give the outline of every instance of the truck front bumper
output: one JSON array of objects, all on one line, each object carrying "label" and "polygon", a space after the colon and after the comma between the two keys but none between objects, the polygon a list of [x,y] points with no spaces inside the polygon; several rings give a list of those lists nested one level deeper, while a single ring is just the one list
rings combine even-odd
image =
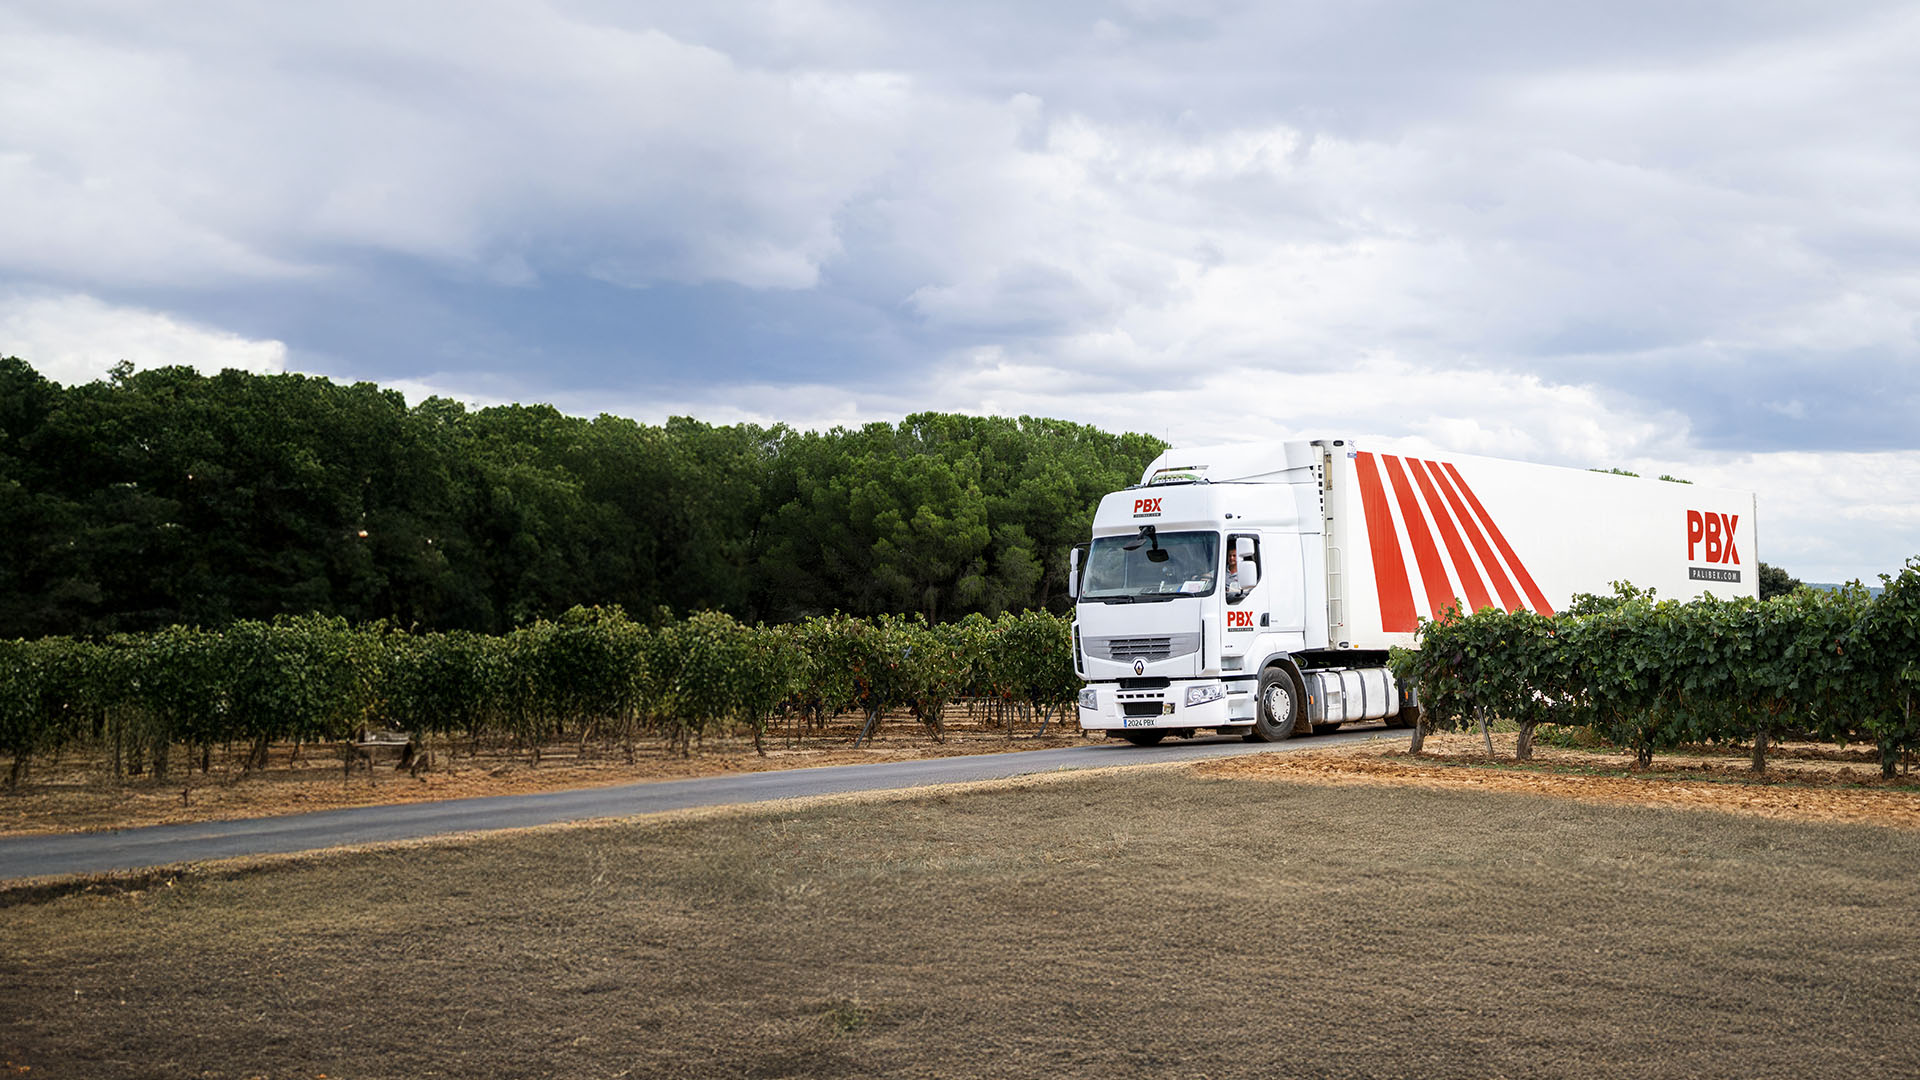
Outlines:
[{"label": "truck front bumper", "polygon": [[1166,688],[1126,689],[1113,682],[1088,683],[1081,692],[1077,716],[1082,729],[1091,730],[1219,728],[1250,725],[1254,722],[1255,680],[1184,679],[1172,681]]}]

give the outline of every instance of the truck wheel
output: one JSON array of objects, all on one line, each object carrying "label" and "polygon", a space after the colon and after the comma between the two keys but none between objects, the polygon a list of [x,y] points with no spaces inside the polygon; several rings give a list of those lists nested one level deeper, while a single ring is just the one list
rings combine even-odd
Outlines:
[{"label": "truck wheel", "polygon": [[1397,729],[1413,728],[1418,721],[1420,708],[1416,705],[1407,705],[1398,713],[1385,719],[1385,727]]},{"label": "truck wheel", "polygon": [[1274,667],[1265,670],[1259,680],[1255,723],[1248,737],[1250,741],[1273,742],[1287,739],[1293,734],[1303,703],[1303,694],[1295,677],[1284,668]]},{"label": "truck wheel", "polygon": [[1122,738],[1135,746],[1152,746],[1162,742],[1168,733],[1164,730],[1133,730],[1121,732]]}]

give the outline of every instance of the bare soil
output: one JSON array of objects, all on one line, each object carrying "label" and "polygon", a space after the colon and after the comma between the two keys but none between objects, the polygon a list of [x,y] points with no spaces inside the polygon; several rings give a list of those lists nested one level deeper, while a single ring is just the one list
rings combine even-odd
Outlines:
[{"label": "bare soil", "polygon": [[1320,750],[1216,760],[1197,766],[1202,775],[1329,784],[1374,784],[1529,794],[1597,803],[1711,810],[1790,820],[1852,822],[1920,830],[1920,778],[1882,779],[1876,752],[1838,750],[1829,744],[1786,744],[1772,749],[1765,774],[1752,774],[1747,752],[1723,748],[1697,748],[1657,756],[1651,770],[1634,770],[1629,754],[1613,750],[1561,748],[1536,744],[1532,763],[1517,762],[1513,733],[1494,733],[1495,757],[1489,758],[1479,734],[1431,733],[1421,756],[1407,755],[1405,740],[1381,740]]},{"label": "bare soil", "polygon": [[[114,779],[107,761],[98,754],[68,755],[56,761],[36,761],[25,783],[0,795],[0,836],[119,829],[147,825],[274,816],[327,809],[569,789],[746,772],[1063,747],[1085,740],[1075,724],[1018,722],[1011,729],[958,707],[949,711],[945,734],[939,742],[911,715],[885,716],[867,744],[854,748],[863,718],[846,713],[815,729],[772,731],[764,741],[765,754],[756,752],[750,735],[732,731],[709,735],[684,755],[661,739],[641,740],[630,761],[622,748],[572,742],[548,744],[536,759],[527,748],[503,744],[475,745],[461,739],[435,739],[425,746],[430,766],[416,772],[398,768],[396,755],[347,770],[342,747],[333,744],[272,746],[267,769],[249,771],[244,767],[245,747],[215,749],[208,773],[187,769],[178,749],[170,779]],[[11,761],[0,755],[0,776]]]},{"label": "bare soil", "polygon": [[1207,766],[1026,779],[888,799],[842,798],[302,858],[0,907],[0,1064],[30,1077],[1215,1077],[1909,1077],[1920,1074],[1920,995],[1914,994],[1920,831],[1550,798],[1506,790],[1230,776]]}]

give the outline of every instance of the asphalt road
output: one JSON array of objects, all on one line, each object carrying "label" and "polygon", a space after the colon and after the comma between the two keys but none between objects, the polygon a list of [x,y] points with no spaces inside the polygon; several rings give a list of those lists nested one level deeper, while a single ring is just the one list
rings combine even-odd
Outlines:
[{"label": "asphalt road", "polygon": [[0,880],[120,871],[240,856],[292,852],[450,834],[632,816],[684,808],[757,802],[834,793],[911,788],[924,785],[994,779],[1052,771],[1183,761],[1232,755],[1325,747],[1380,736],[1384,729],[1371,724],[1361,729],[1270,744],[1248,743],[1234,736],[1174,741],[1146,749],[1111,741],[1067,748],[760,772],[541,793],[363,807],[274,817],[146,827],[119,831],[0,838]]}]

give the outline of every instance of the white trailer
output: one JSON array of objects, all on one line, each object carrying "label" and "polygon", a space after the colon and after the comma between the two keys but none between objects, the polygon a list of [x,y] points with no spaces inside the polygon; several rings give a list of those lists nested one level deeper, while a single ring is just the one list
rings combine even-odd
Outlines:
[{"label": "white trailer", "polygon": [[1346,438],[1171,450],[1148,465],[1139,484],[1102,498],[1089,543],[1073,550],[1069,587],[1077,602],[1073,629],[1081,727],[1108,730],[1142,745],[1211,728],[1269,741],[1365,719],[1410,724],[1415,703],[1385,666],[1389,647],[1414,645],[1419,619],[1487,607],[1555,613],[1579,593],[1608,593],[1621,580],[1672,598],[1757,596],[1754,496],[1684,484],[1448,453],[1410,453]]}]

